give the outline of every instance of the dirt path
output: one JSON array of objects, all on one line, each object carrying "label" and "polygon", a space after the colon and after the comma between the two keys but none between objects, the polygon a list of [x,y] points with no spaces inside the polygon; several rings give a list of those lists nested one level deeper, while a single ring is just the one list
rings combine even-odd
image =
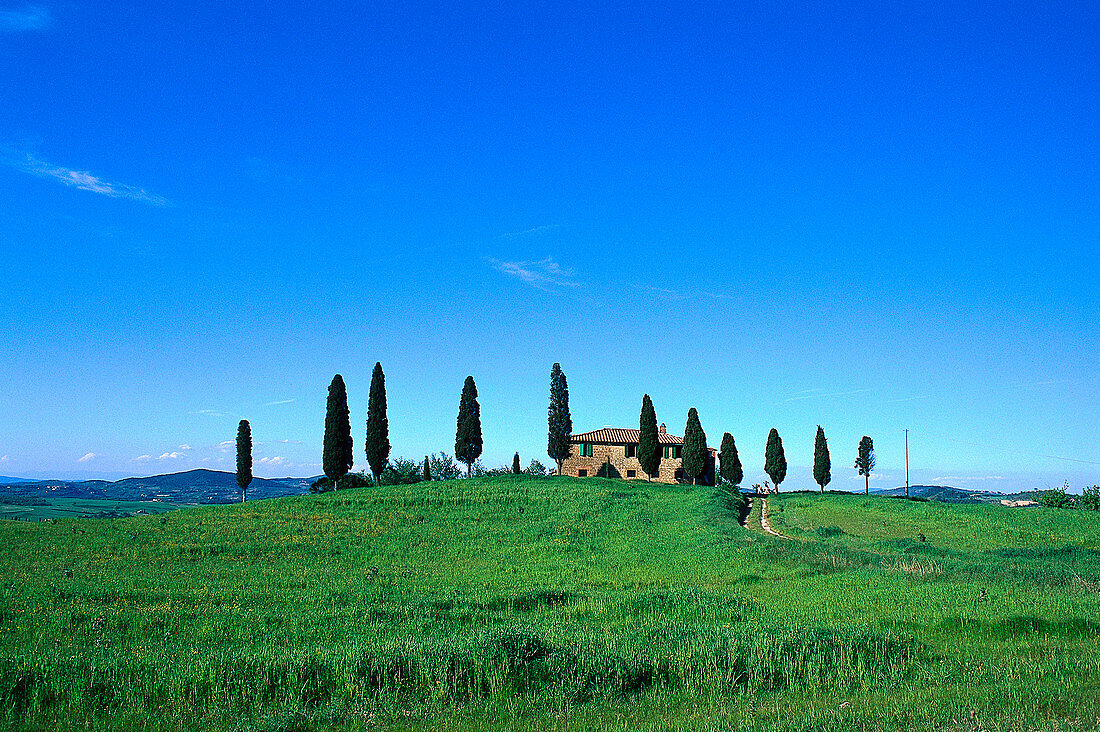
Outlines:
[{"label": "dirt path", "polygon": [[766,499],[762,498],[758,499],[762,501],[761,516],[761,526],[765,532],[777,537],[787,539],[791,539],[791,537],[782,534],[776,531],[771,527],[768,515],[768,508]]}]

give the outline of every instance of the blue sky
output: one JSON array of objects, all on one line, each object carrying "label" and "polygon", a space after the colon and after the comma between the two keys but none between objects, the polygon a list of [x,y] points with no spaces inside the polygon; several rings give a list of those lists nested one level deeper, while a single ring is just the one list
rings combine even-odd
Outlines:
[{"label": "blue sky", "polygon": [[824,425],[833,454],[835,488],[862,486],[851,465],[862,434],[874,437],[883,487],[903,482],[903,428],[909,428],[913,480],[999,490],[1099,483],[1100,149],[1100,7],[1080,3],[904,4],[698,3],[690,7],[527,4],[316,6],[68,2],[0,4],[0,385],[0,475],[119,476],[203,467],[231,469],[237,419],[252,421],[258,475],[318,475],[327,383],[339,371],[348,385],[356,447],[361,448],[371,368],[380,360],[387,374],[393,456],[452,450],[459,392],[466,374],[475,376],[481,396],[488,466],[544,455],[550,365],[559,361],[569,378],[574,427],[635,426],[644,391],[675,434],[694,405],[713,445],[732,432],[751,480],[761,479],[766,432],[779,428],[793,469],[785,487],[808,487],[815,425]]}]

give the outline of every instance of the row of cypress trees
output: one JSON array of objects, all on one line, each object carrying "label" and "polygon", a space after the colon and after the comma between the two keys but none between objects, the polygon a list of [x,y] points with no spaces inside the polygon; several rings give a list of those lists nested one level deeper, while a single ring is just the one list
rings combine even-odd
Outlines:
[{"label": "row of cypress trees", "polygon": [[[346,386],[340,374],[336,374],[330,383],[327,400],[322,465],[325,475],[335,484],[350,471],[354,463],[353,449]],[[380,363],[376,363],[373,370],[368,402],[365,444],[366,458],[376,485],[388,463],[391,447],[388,435],[388,423],[384,373]],[[467,376],[462,390],[456,428],[455,457],[467,465],[467,475],[471,474],[473,465],[482,454],[483,442],[477,391],[473,376]]]},{"label": "row of cypress trees", "polygon": [[[324,436],[323,471],[334,484],[351,470],[354,460],[346,387],[340,374],[335,374],[329,388]],[[368,405],[365,453],[376,485],[387,464],[390,452],[384,372],[379,362],[373,369]],[[548,456],[556,462],[559,475],[564,460],[570,456],[572,430],[567,379],[558,362],[551,369],[550,401],[548,411]],[[463,385],[456,425],[455,457],[467,465],[467,476],[472,475],[472,467],[484,450],[477,390],[472,376],[467,376]],[[706,471],[708,452],[707,441],[696,408],[688,410],[681,461],[683,471],[694,483]],[[661,455],[655,410],[650,395],[644,393],[639,420],[640,434],[637,455],[643,471],[650,476],[658,473]],[[765,453],[765,469],[777,491],[786,476],[787,464],[781,438],[776,428],[769,431]],[[739,485],[745,475],[733,436],[726,431],[723,436],[719,453],[720,475],[728,484]],[[247,486],[251,481],[251,435],[248,421],[240,420],[237,441],[237,478],[243,501]],[[831,480],[831,460],[824,429],[819,424],[815,439],[813,474],[822,491]],[[869,492],[869,476],[875,466],[872,438],[865,436],[861,440],[855,467],[865,478],[865,492]]]}]

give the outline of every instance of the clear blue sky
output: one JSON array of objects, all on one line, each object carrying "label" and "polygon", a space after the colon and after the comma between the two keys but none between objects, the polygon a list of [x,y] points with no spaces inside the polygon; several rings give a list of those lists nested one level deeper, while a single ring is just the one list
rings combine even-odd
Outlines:
[{"label": "clear blue sky", "polygon": [[371,368],[381,360],[387,376],[393,456],[451,450],[463,377],[474,375],[482,398],[486,465],[544,456],[549,370],[556,360],[568,375],[575,429],[636,425],[643,391],[652,394],[660,420],[681,435],[688,407],[697,406],[711,445],[734,434],[750,481],[760,479],[767,431],[778,427],[792,467],[787,487],[807,487],[816,424],[830,436],[836,488],[862,486],[851,465],[862,434],[874,437],[883,487],[903,481],[902,430],[908,426],[915,479],[1002,490],[1100,482],[1100,253],[1100,6],[1087,3],[888,4],[694,3],[689,7],[528,4],[321,4],[1,3],[0,22],[0,476],[116,476],[208,467],[231,469],[237,419],[253,423],[258,476],[319,474],[326,388],[337,371],[348,385],[359,467]]}]

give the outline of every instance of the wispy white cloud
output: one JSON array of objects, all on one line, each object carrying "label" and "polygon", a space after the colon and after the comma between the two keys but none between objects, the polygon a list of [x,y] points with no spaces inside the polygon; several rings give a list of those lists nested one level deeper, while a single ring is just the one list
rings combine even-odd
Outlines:
[{"label": "wispy white cloud", "polygon": [[263,464],[275,466],[284,466],[289,465],[287,458],[282,456],[275,456],[273,457],[265,457],[261,458],[257,461],[259,464]]},{"label": "wispy white cloud", "polygon": [[81,171],[51,164],[37,159],[28,154],[21,159],[10,159],[9,164],[29,174],[58,181],[64,185],[114,198],[134,200],[160,206],[166,205],[167,201],[164,197],[150,193],[142,188],[108,181],[87,171]]},{"label": "wispy white cloud", "polygon": [[184,453],[175,451],[171,452],[166,452],[156,458],[158,460],[178,459],[184,457],[185,457]]},{"label": "wispy white cloud", "polygon": [[221,442],[214,446],[214,450],[215,449],[225,452],[235,449],[236,445],[235,441],[230,440],[226,440]]},{"label": "wispy white cloud", "polygon": [[31,5],[18,10],[0,10],[0,31],[15,32],[42,30],[50,26],[52,18],[48,9],[41,6]]},{"label": "wispy white cloud", "polygon": [[149,454],[144,454],[136,457],[131,460],[134,462],[144,462],[152,460],[153,456]]},{"label": "wispy white cloud", "polygon": [[509,239],[550,232],[560,227],[556,224],[552,224],[550,225],[543,225],[520,231],[501,234],[498,238],[505,239]]},{"label": "wispy white cloud", "polygon": [[574,271],[563,268],[549,256],[545,260],[508,262],[487,258],[493,268],[505,274],[516,277],[525,282],[541,289],[553,286],[575,287],[580,285],[574,279]]},{"label": "wispy white cloud", "polygon": [[96,453],[88,452],[76,461],[80,463],[85,463],[91,461],[96,457]]},{"label": "wispy white cloud", "polygon": [[932,479],[935,482],[957,482],[980,481],[1001,481],[1007,479],[1002,476],[994,475],[988,475],[986,476],[944,476],[936,477]]},{"label": "wispy white cloud", "polygon": [[226,416],[226,414],[217,410],[209,409],[202,409],[190,413],[190,414],[201,415],[216,417],[222,417]]},{"label": "wispy white cloud", "polygon": [[705,297],[713,299],[724,299],[728,296],[721,293],[717,293],[706,291],[695,291],[687,292],[670,288],[647,285],[640,285],[635,283],[631,283],[632,287],[672,300],[685,300],[691,298]]},{"label": "wispy white cloud", "polygon": [[871,389],[865,388],[840,392],[825,392],[822,390],[806,390],[784,400],[784,403],[817,398],[827,398],[852,395],[870,392]]},{"label": "wispy white cloud", "polygon": [[0,456],[0,463],[5,463],[10,462],[13,460],[12,459],[9,455],[5,454],[6,455]]},{"label": "wispy white cloud", "polygon": [[185,451],[191,450],[193,448],[188,444],[180,444],[177,449]]},{"label": "wispy white cloud", "polygon": [[287,404],[295,402],[297,400],[294,398],[289,399],[274,401],[267,403],[266,406],[273,406]]}]

